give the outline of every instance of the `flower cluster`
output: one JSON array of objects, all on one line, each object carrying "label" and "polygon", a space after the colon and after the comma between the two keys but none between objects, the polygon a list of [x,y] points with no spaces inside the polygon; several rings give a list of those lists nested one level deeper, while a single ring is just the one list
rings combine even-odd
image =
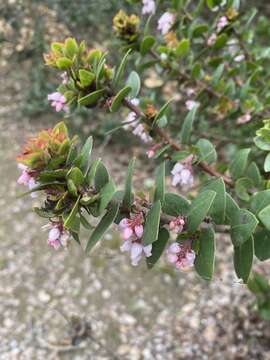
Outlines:
[{"label": "flower cluster", "polygon": [[146,257],[150,257],[152,255],[151,250],[152,252],[152,245],[143,246],[142,242],[144,217],[142,213],[140,212],[135,214],[131,214],[131,218],[124,218],[120,221],[119,226],[122,236],[124,240],[124,244],[120,248],[122,252],[130,252],[132,266],[137,266],[142,257],[143,253]]},{"label": "flower cluster", "polygon": [[158,26],[157,29],[161,31],[162,35],[166,35],[169,31],[173,25],[175,21],[176,16],[175,15],[175,14],[169,12],[165,12],[160,18],[158,22]]},{"label": "flower cluster", "polygon": [[144,0],[142,1],[143,3],[142,14],[154,14],[156,10],[156,5],[154,0]]},{"label": "flower cluster", "polygon": [[65,112],[68,112],[67,100],[64,95],[63,95],[59,92],[54,92],[48,95],[48,100],[51,101],[51,106],[55,108],[56,112],[58,112],[62,110]]},{"label": "flower cluster", "polygon": [[177,186],[178,184],[182,186],[191,187],[193,186],[194,180],[192,168],[192,161],[193,157],[192,155],[183,160],[180,164],[179,162],[175,164],[171,172],[173,176],[172,183],[173,186]]},{"label": "flower cluster", "polygon": [[195,252],[191,249],[191,245],[190,241],[186,241],[182,243],[179,243],[175,242],[170,245],[167,251],[167,258],[170,263],[175,265],[177,269],[186,270],[190,268],[194,265],[194,263],[196,256]]},{"label": "flower cluster", "polygon": [[170,230],[171,230],[178,234],[182,232],[186,223],[185,219],[183,216],[179,216],[170,221],[169,226]]},{"label": "flower cluster", "polygon": [[52,247],[56,250],[57,250],[61,247],[59,246],[67,247],[68,243],[68,239],[70,238],[70,233],[66,230],[64,229],[63,224],[64,223],[58,222],[53,222],[43,226],[43,230],[45,230],[49,229],[48,241],[48,245]]}]

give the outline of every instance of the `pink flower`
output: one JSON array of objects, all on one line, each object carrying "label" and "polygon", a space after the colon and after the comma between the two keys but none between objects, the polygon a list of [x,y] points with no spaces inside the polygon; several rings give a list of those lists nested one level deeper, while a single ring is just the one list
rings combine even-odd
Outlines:
[{"label": "pink flower", "polygon": [[217,39],[217,36],[214,32],[207,40],[207,46],[211,47],[212,46],[214,45]]},{"label": "pink flower", "polygon": [[229,24],[229,22],[226,16],[222,16],[222,17],[218,19],[216,27],[217,27],[217,31],[219,32],[225,27]]},{"label": "pink flower", "polygon": [[50,229],[48,237],[48,242],[49,246],[51,246],[56,250],[58,250],[60,246],[67,247],[68,243],[68,240],[70,236],[69,232],[63,228],[63,224],[61,223],[51,223],[44,226],[43,225],[43,230],[48,229]]},{"label": "pink flower", "polygon": [[171,173],[173,175],[172,184],[173,186],[177,186],[179,184],[182,186],[190,187],[194,184],[194,179],[192,171],[191,160],[192,162],[192,156],[190,157],[189,155],[189,157],[185,159],[182,163],[176,163]]},{"label": "pink flower", "polygon": [[30,174],[29,170],[27,166],[23,164],[18,164],[18,168],[23,171],[22,172],[20,176],[17,181],[17,183],[23,185],[28,186],[29,183],[32,177]]},{"label": "pink flower", "polygon": [[141,240],[135,239],[132,240],[130,239],[124,241],[124,244],[119,249],[123,252],[130,252],[131,262],[133,266],[137,266],[143,255],[145,255],[145,257],[149,257],[153,254],[151,253],[152,249],[152,245],[143,246],[141,243]]},{"label": "pink flower", "polygon": [[247,113],[241,116],[237,119],[237,124],[244,124],[249,122],[250,120],[251,122],[251,114],[249,113]]},{"label": "pink flower", "polygon": [[158,25],[157,29],[161,31],[162,35],[164,35],[168,33],[175,21],[175,15],[171,13],[167,12],[165,12],[160,18],[158,21]]},{"label": "pink flower", "polygon": [[179,217],[175,217],[169,224],[169,225],[170,230],[172,230],[177,233],[178,233],[178,234],[182,232],[185,224],[185,219],[181,216],[177,216]]},{"label": "pink flower", "polygon": [[55,92],[48,95],[48,100],[51,101],[51,106],[55,108],[56,112],[58,112],[62,110],[66,112],[68,111],[68,107],[66,103],[66,98],[62,94],[58,92]]},{"label": "pink flower", "polygon": [[153,158],[155,156],[156,152],[161,146],[161,144],[154,144],[153,146],[148,149],[146,153],[148,157],[149,158]]},{"label": "pink flower", "polygon": [[139,214],[132,215],[132,218],[125,218],[120,221],[119,226],[124,242],[120,249],[123,252],[130,252],[132,266],[137,266],[143,254],[147,257],[151,257],[152,245],[144,246],[142,245],[143,227],[143,223],[144,219],[142,213],[137,213]]},{"label": "pink flower", "polygon": [[64,85],[68,84],[69,79],[68,76],[67,72],[66,71],[62,73],[61,76],[62,80],[62,84]]},{"label": "pink flower", "polygon": [[155,1],[153,0],[142,0],[143,6],[142,10],[142,14],[154,14],[156,10],[156,8]]},{"label": "pink flower", "polygon": [[[32,173],[31,171],[26,165],[22,164],[18,164],[18,168],[23,171],[17,181],[18,184],[24,185],[26,186],[31,190],[38,185],[38,183],[32,175]],[[35,193],[31,193],[31,197],[34,198],[38,195]]]},{"label": "pink flower", "polygon": [[152,141],[152,139],[146,131],[144,125],[141,123],[140,123],[134,128],[133,133],[133,134],[139,137],[144,143],[148,143]]},{"label": "pink flower", "polygon": [[188,110],[192,110],[194,107],[198,107],[200,104],[200,103],[193,100],[187,100],[185,103],[186,107]]},{"label": "pink flower", "polygon": [[131,219],[127,218],[122,219],[119,224],[119,227],[121,231],[123,239],[126,240],[134,236],[138,238],[141,238],[143,234],[143,226],[144,218],[142,213],[141,212],[139,213],[134,215],[133,214]]},{"label": "pink flower", "polygon": [[175,265],[177,269],[187,270],[187,269],[191,268],[194,264],[195,259],[196,255],[194,251],[191,249],[191,245],[190,241],[186,241],[186,242],[180,244],[180,243],[175,242],[171,244],[167,250],[167,258],[170,263]]}]

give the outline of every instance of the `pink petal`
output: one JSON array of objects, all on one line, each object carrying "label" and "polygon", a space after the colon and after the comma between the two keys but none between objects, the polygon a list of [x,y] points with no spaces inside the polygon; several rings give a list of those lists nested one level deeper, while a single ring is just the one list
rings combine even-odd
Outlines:
[{"label": "pink petal", "polygon": [[173,264],[177,262],[178,258],[177,255],[173,254],[168,254],[167,257],[168,261]]},{"label": "pink petal", "polygon": [[59,229],[57,227],[53,227],[49,232],[49,239],[48,237],[49,242],[52,242],[56,240],[60,237],[61,234]]},{"label": "pink petal", "polygon": [[127,229],[126,227],[122,233],[124,239],[126,240],[130,238],[133,234],[133,232],[131,228],[129,227],[127,227]]},{"label": "pink petal", "polygon": [[127,218],[123,218],[119,223],[118,225],[120,229],[123,229],[129,226],[129,219]]},{"label": "pink petal", "polygon": [[135,226],[134,230],[137,237],[140,238],[142,237],[143,233],[143,225],[139,225]]}]

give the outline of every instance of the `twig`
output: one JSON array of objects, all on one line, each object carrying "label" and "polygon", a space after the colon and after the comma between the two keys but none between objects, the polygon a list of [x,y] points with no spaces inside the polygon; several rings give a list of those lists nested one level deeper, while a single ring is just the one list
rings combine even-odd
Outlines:
[{"label": "twig", "polygon": [[[207,173],[212,176],[218,177],[222,177],[225,183],[229,186],[233,188],[234,187],[234,183],[232,179],[214,169],[202,160],[198,165],[201,169]],[[174,141],[166,132],[161,129],[155,126],[154,130],[166,144],[169,144],[174,150],[179,151],[182,149],[181,145]],[[143,118],[145,122],[147,122],[145,114],[142,111],[139,107],[131,103],[128,99],[124,99],[123,104],[135,113],[138,117]]]}]

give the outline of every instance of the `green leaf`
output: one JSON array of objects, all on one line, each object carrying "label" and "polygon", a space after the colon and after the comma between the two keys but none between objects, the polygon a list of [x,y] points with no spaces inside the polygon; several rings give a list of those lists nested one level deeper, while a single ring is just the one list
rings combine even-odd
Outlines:
[{"label": "green leaf", "polygon": [[102,162],[99,162],[96,169],[95,174],[94,181],[95,185],[95,189],[99,192],[106,184],[109,181],[110,177],[108,172],[105,166]]},{"label": "green leaf", "polygon": [[183,57],[187,55],[190,49],[190,40],[188,39],[182,39],[178,45],[175,51],[176,56],[179,57]]},{"label": "green leaf", "polygon": [[159,232],[157,241],[155,241],[152,245],[152,253],[151,257],[146,258],[148,268],[151,269],[157,262],[163,253],[170,236],[170,234],[167,229],[163,228],[161,228]]},{"label": "green leaf", "polygon": [[270,190],[265,190],[255,193],[256,194],[252,195],[250,205],[251,211],[257,215],[258,215],[258,213],[268,205],[270,204]]},{"label": "green leaf", "polygon": [[247,283],[251,270],[253,261],[254,251],[254,247],[253,238],[252,236],[240,246],[234,247],[234,265],[235,271],[238,277],[244,281],[244,283]]},{"label": "green leaf", "polygon": [[155,192],[154,197],[154,201],[160,200],[161,204],[163,204],[165,187],[165,162],[162,162],[157,169],[156,184]]},{"label": "green leaf", "polygon": [[131,92],[132,88],[129,86],[127,86],[125,87],[119,91],[113,99],[112,103],[110,108],[111,112],[115,112],[118,111],[121,106],[122,102],[129,93]]},{"label": "green leaf", "polygon": [[140,45],[140,52],[143,56],[147,54],[153,46],[155,43],[155,38],[152,36],[148,35],[144,37]]},{"label": "green leaf", "polygon": [[202,278],[208,281],[212,279],[213,274],[214,270],[215,258],[215,234],[212,228],[206,228],[201,231],[198,241],[199,249],[197,256],[196,256],[194,265],[197,272]]},{"label": "green leaf", "polygon": [[132,99],[137,97],[140,91],[141,86],[141,82],[140,77],[136,71],[132,71],[129,76],[126,83],[127,86],[131,87],[131,91],[129,95],[130,98]]},{"label": "green leaf", "polygon": [[71,144],[71,147],[70,147],[66,162],[66,165],[72,165],[73,161],[77,158],[77,149],[75,144]]},{"label": "green leaf", "polygon": [[67,38],[65,41],[64,47],[64,51],[66,56],[72,58],[77,54],[78,50],[79,50],[78,45],[75,39],[73,38]]},{"label": "green leaf", "polygon": [[226,203],[226,191],[224,182],[222,178],[217,178],[211,180],[204,186],[203,191],[207,190],[211,190],[215,192],[216,192],[216,196],[214,200],[210,211],[209,214],[212,218],[216,224],[224,224],[225,219]]},{"label": "green leaf", "polygon": [[208,213],[211,207],[216,196],[216,192],[210,190],[206,190],[201,193],[193,200],[191,204],[190,209],[187,215],[188,217],[188,223],[187,227],[188,231],[193,232],[195,232],[204,219]]},{"label": "green leaf", "polygon": [[206,24],[197,24],[193,27],[192,32],[192,36],[195,37],[199,37],[203,34],[208,31],[208,25]]},{"label": "green leaf", "polygon": [[56,62],[57,67],[62,70],[66,70],[70,68],[71,67],[73,63],[72,60],[69,59],[65,57],[64,57],[57,59]]},{"label": "green leaf", "polygon": [[225,66],[223,63],[221,64],[220,64],[214,72],[212,76],[212,83],[214,86],[218,85],[219,81],[220,80],[224,70]]},{"label": "green leaf", "polygon": [[215,149],[213,145],[209,140],[205,139],[201,139],[197,142],[196,147],[198,147],[199,152],[198,157],[198,161],[204,161],[210,164],[216,161],[217,159],[217,154]]},{"label": "green leaf", "polygon": [[162,205],[162,209],[165,214],[177,217],[177,216],[181,215],[185,215],[189,212],[190,204],[188,200],[182,196],[178,194],[174,193],[166,193],[164,197],[164,201]]},{"label": "green leaf", "polygon": [[250,196],[248,192],[248,191],[253,185],[252,181],[248,178],[239,178],[235,183],[235,191],[237,195],[241,200],[245,201],[249,201]]},{"label": "green leaf", "polygon": [[180,140],[182,144],[187,144],[189,141],[196,113],[197,109],[197,107],[193,107],[188,113],[185,118],[181,129],[180,136]]},{"label": "green leaf", "polygon": [[92,233],[86,247],[86,252],[89,252],[103,236],[105,233],[109,228],[114,221],[117,215],[119,209],[119,205],[116,203],[112,203],[111,208],[107,210],[106,214],[103,217],[97,226]]},{"label": "green leaf", "polygon": [[99,89],[101,90],[97,90],[79,99],[78,100],[78,104],[82,106],[87,106],[91,105],[96,104],[99,99],[105,94],[105,89]]},{"label": "green leaf", "polygon": [[161,205],[160,201],[156,201],[152,206],[147,215],[146,218],[144,229],[143,240],[143,244],[146,246],[155,242],[158,238],[160,219],[161,209]]},{"label": "green leaf", "polygon": [[268,205],[259,212],[258,217],[260,220],[269,231],[270,229],[270,205]]},{"label": "green leaf", "polygon": [[154,122],[153,120],[153,124],[154,124],[165,115],[171,102],[174,100],[172,99],[171,99],[165,103],[159,111],[155,117]]},{"label": "green leaf", "polygon": [[240,209],[238,205],[235,201],[231,196],[230,194],[226,193],[226,218],[231,222],[232,220],[236,215]]},{"label": "green leaf", "polygon": [[77,187],[75,186],[74,182],[70,179],[67,180],[67,185],[68,191],[73,197],[77,197],[78,195]]},{"label": "green leaf", "polygon": [[226,44],[228,40],[228,36],[224,33],[220,35],[217,38],[215,43],[213,47],[216,50],[218,50],[224,47]]},{"label": "green leaf", "polygon": [[65,179],[66,175],[68,171],[69,170],[63,169],[58,169],[56,170],[48,171],[44,171],[41,173],[40,174],[38,180],[42,182],[48,182],[53,181],[59,179]]},{"label": "green leaf", "polygon": [[115,73],[112,83],[114,88],[116,88],[118,85],[121,79],[126,65],[127,59],[132,50],[130,49],[129,49],[124,56],[116,72]]},{"label": "green leaf", "polygon": [[237,179],[243,175],[247,166],[248,158],[250,151],[250,149],[242,149],[237,152],[229,168],[231,174],[233,178]]},{"label": "green leaf", "polygon": [[125,185],[125,189],[123,199],[123,206],[128,209],[130,209],[133,202],[132,185],[132,177],[133,175],[136,158],[135,157],[130,160],[127,172],[127,175]]},{"label": "green leaf", "polygon": [[72,180],[74,184],[76,187],[81,186],[84,182],[84,178],[83,174],[79,168],[75,167],[71,168],[67,175],[67,179],[70,180]]},{"label": "green leaf", "polygon": [[234,246],[239,246],[241,245],[251,237],[255,230],[258,223],[258,221],[254,215],[252,213],[245,209],[240,209],[239,211],[235,213],[234,217],[231,220],[231,238]]},{"label": "green leaf", "polygon": [[111,178],[106,184],[100,191],[100,197],[99,212],[101,213],[107,206],[112,199],[116,191],[116,187],[114,182]]},{"label": "green leaf", "polygon": [[264,163],[264,170],[265,172],[269,172],[270,170],[270,152],[266,157]]},{"label": "green leaf", "polygon": [[92,184],[95,178],[96,172],[100,162],[101,162],[101,159],[96,159],[92,164],[88,172],[87,177],[87,182],[89,186],[92,186]]},{"label": "green leaf", "polygon": [[261,185],[262,179],[259,168],[255,162],[251,162],[246,171],[246,176],[251,179],[254,185],[255,186],[259,187]]},{"label": "green leaf", "polygon": [[76,201],[71,211],[68,216],[65,220],[64,223],[64,227],[65,229],[69,229],[77,233],[78,233],[79,229],[78,230],[77,215],[79,206],[80,196],[79,196]]},{"label": "green leaf", "polygon": [[254,138],[254,142],[257,147],[262,150],[269,151],[270,151],[270,142],[265,140],[264,138],[258,136]]},{"label": "green leaf", "polygon": [[80,168],[83,172],[85,176],[88,172],[90,167],[90,160],[92,149],[93,143],[93,139],[91,135],[86,141],[84,145],[80,154],[81,157],[80,162]]},{"label": "green leaf", "polygon": [[270,231],[265,229],[260,229],[254,234],[254,238],[255,254],[257,258],[261,261],[264,261],[270,259]]},{"label": "green leaf", "polygon": [[91,85],[95,78],[95,74],[91,72],[84,69],[80,69],[79,71],[79,75],[80,83],[81,83],[83,87],[87,87],[87,86]]}]

